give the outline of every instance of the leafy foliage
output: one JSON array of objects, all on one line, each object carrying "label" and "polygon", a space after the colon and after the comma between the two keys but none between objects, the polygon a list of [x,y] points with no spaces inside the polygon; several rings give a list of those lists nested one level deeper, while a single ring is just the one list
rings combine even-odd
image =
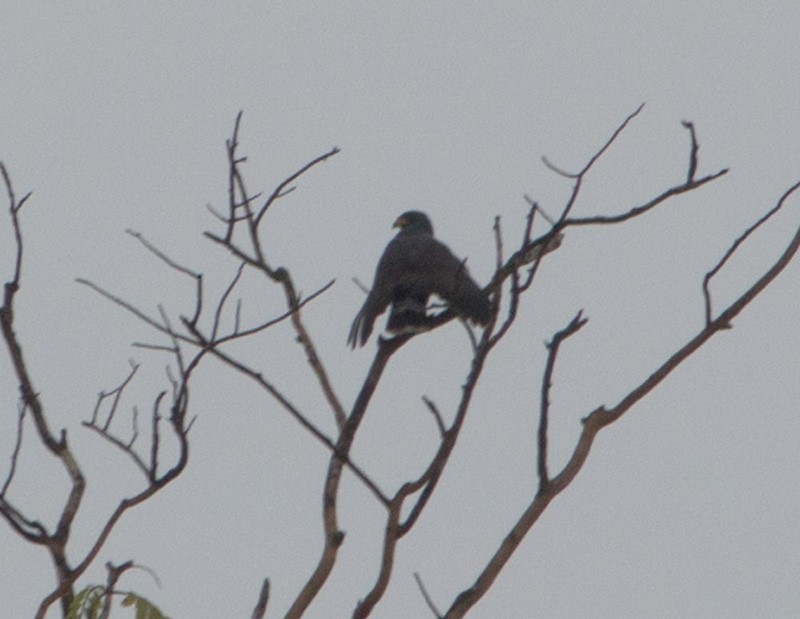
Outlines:
[{"label": "leafy foliage", "polygon": [[97,619],[102,611],[103,599],[106,593],[105,589],[100,586],[89,585],[85,588],[74,597],[68,611],[67,619]]},{"label": "leafy foliage", "polygon": [[[107,600],[116,593],[120,592],[109,591],[104,587],[97,585],[89,585],[75,596],[70,607],[66,619],[101,619],[103,615],[103,610]],[[132,592],[127,592],[120,603],[122,607],[134,607],[136,619],[170,619],[157,606],[148,600]]]}]

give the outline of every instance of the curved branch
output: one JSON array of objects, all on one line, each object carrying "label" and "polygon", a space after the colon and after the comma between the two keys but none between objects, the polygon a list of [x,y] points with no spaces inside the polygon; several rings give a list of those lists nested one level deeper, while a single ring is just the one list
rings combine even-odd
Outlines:
[{"label": "curved branch", "polygon": [[616,215],[607,215],[573,218],[569,218],[564,221],[564,227],[571,226],[614,224],[623,222],[643,214],[670,198],[696,189],[727,174],[729,169],[725,168],[717,172],[695,180],[671,187],[641,206],[633,207],[627,212]]},{"label": "curved branch", "polygon": [[711,270],[706,273],[703,279],[702,287],[705,303],[705,318],[707,326],[712,320],[712,311],[711,296],[709,288],[711,279],[718,273],[746,239],[757,229],[765,223],[783,207],[788,199],[800,186],[800,180],[785,191],[774,207],[766,213],[737,238],[723,256]]},{"label": "curved branch", "polygon": [[[791,261],[800,247],[800,227],[782,254],[770,268],[716,318],[707,323],[703,329],[670,357],[655,371],[611,409],[600,407],[591,412],[584,420],[583,429],[570,459],[559,474],[551,479],[545,490],[535,496],[479,575],[473,585],[459,594],[445,615],[448,619],[463,617],[481,598],[488,590],[508,560],[551,501],[573,481],[586,462],[594,440],[600,430],[616,421],[654,389],[676,368],[717,333],[730,327],[732,320],[768,286],[772,283]],[[783,203],[800,185],[800,181],[783,194],[779,203]]]},{"label": "curved branch", "polygon": [[550,403],[549,398],[556,358],[561,345],[564,341],[576,333],[588,322],[588,318],[582,318],[582,309],[563,330],[558,331],[547,345],[548,353],[541,393],[540,420],[538,431],[538,448],[537,467],[539,478],[539,493],[545,492],[550,482],[547,469],[548,422]]}]

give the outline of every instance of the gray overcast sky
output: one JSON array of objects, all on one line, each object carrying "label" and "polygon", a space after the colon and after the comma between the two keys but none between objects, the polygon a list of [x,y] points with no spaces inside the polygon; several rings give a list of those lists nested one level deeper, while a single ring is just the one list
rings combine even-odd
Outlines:
[{"label": "gray overcast sky", "polygon": [[[590,176],[576,210],[582,214],[621,213],[685,177],[689,138],[679,121],[694,120],[701,144],[700,174],[731,167],[729,176],[622,227],[573,231],[540,272],[539,289],[525,304],[517,333],[491,362],[449,471],[418,528],[400,545],[393,583],[375,616],[388,619],[429,616],[411,575],[418,570],[441,608],[470,584],[531,496],[535,479],[534,426],[545,341],[582,307],[591,320],[561,355],[553,393],[552,468],[571,454],[583,416],[600,404],[613,404],[702,327],[701,278],[734,239],[800,177],[798,4],[794,2],[505,2],[378,3],[374,2],[8,2],[0,10],[0,152],[19,193],[35,191],[24,212],[27,257],[17,327],[54,427],[66,426],[89,479],[89,494],[76,528],[76,544],[86,543],[103,513],[141,481],[127,461],[80,427],[99,391],[120,382],[132,357],[147,364],[128,403],[145,407],[163,373],[164,358],[129,346],[152,337],[147,329],[73,281],[86,276],[153,311],[161,300],[175,316],[191,307],[192,288],[152,260],[123,230],[133,228],[219,285],[236,265],[200,235],[216,224],[204,206],[226,204],[225,143],[238,110],[245,110],[241,135],[250,189],[267,190],[302,164],[336,144],[343,152],[311,173],[271,215],[266,245],[274,262],[287,265],[306,293],[337,277],[336,286],[306,312],[309,327],[343,399],[350,403],[368,366],[375,343],[353,353],[344,346],[348,326],[364,297],[349,278],[369,281],[395,216],[410,207],[427,210],[440,237],[468,261],[475,279],[486,282],[494,265],[492,218],[501,214],[510,242],[519,236],[527,193],[555,213],[571,187],[541,164],[541,154],[567,169],[578,169],[642,101],[648,105]],[[554,502],[474,613],[473,617],[800,617],[800,557],[798,264],[794,264],[742,316],[596,442],[588,463],[572,487]],[[269,616],[281,616],[318,559],[321,546],[320,492],[328,455],[273,403],[230,372],[212,364],[203,373],[194,400],[191,462],[185,474],[153,500],[126,516],[81,584],[103,580],[103,562],[133,559],[159,573],[160,590],[144,572],[127,575],[124,586],[148,596],[172,617],[248,617],[263,576],[273,582]],[[388,489],[417,473],[436,442],[436,429],[418,397],[426,395],[451,412],[469,357],[463,329],[454,324],[409,343],[393,362],[357,440],[354,455]],[[346,484],[341,520],[348,537],[331,580],[308,617],[346,617],[373,581],[383,513],[352,479]],[[6,617],[28,617],[53,584],[49,559],[0,526],[0,604]],[[326,429],[333,425],[287,327],[266,335],[259,349],[242,351]],[[717,307],[735,298],[782,249],[799,223],[796,202],[746,247],[714,286]],[[62,470],[28,442],[12,491],[29,512],[51,523],[67,486]],[[5,357],[0,363],[0,471],[4,475],[13,442],[17,393]],[[244,311],[252,322],[279,311],[276,292]],[[9,278],[11,235],[3,221],[0,255]]]}]

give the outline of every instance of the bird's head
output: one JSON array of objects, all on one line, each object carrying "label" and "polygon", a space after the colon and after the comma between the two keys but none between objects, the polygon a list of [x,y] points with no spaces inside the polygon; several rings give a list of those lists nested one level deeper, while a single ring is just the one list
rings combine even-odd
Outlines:
[{"label": "bird's head", "polygon": [[420,211],[407,211],[400,215],[393,224],[393,228],[398,228],[402,232],[410,233],[421,232],[433,235],[433,229],[430,220],[426,214]]}]

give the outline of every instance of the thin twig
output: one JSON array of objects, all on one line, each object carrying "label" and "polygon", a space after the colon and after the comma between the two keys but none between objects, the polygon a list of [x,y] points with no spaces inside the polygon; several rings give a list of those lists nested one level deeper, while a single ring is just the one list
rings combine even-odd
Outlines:
[{"label": "thin twig", "polygon": [[[210,340],[212,341],[216,341],[222,312],[228,298],[241,278],[246,262],[241,262],[238,267],[235,276],[233,277],[220,298],[215,311]],[[236,324],[233,333],[237,334],[238,324]]]},{"label": "thin twig", "polygon": [[102,611],[100,615],[100,619],[108,619],[110,616],[112,602],[117,582],[124,572],[133,567],[133,561],[129,560],[117,566],[113,565],[110,561],[106,563],[106,568],[108,573],[105,591],[105,597]]},{"label": "thin twig", "polygon": [[252,619],[263,619],[266,613],[270,591],[270,583],[269,579],[265,578],[262,583],[257,603],[251,616]]},{"label": "thin twig", "polygon": [[611,136],[601,148],[596,152],[579,172],[575,173],[566,172],[551,163],[543,155],[542,159],[546,166],[559,175],[569,178],[578,179],[587,173],[594,164],[616,140],[617,138],[627,126],[641,111],[644,107],[646,103],[642,103],[639,107],[624,120],[622,124],[618,126]]},{"label": "thin twig", "polygon": [[588,319],[582,317],[581,309],[566,327],[556,333],[547,345],[548,353],[544,376],[542,382],[540,416],[538,434],[537,467],[539,478],[539,494],[546,491],[550,481],[547,468],[548,425],[550,402],[550,395],[556,358],[560,347],[563,342],[585,325]]},{"label": "thin twig", "polygon": [[702,285],[705,307],[705,318],[707,326],[712,320],[712,308],[711,295],[709,287],[712,278],[720,271],[741,245],[752,233],[765,223],[780,210],[782,209],[788,199],[800,186],[800,180],[784,192],[774,207],[768,211],[735,240],[722,257],[712,269],[705,274]]},{"label": "thin twig", "polygon": [[6,294],[6,298],[4,302],[5,307],[10,308],[10,300],[9,293],[13,294],[19,285],[21,273],[23,250],[23,245],[20,225],[19,222],[19,214],[22,207],[32,194],[30,191],[18,201],[16,197],[10,177],[4,164],[0,161],[0,168],[8,196],[9,206],[9,212],[11,217],[14,234],[16,251],[15,265],[13,278],[7,285]]},{"label": "thin twig", "polygon": [[[110,301],[131,313],[145,323],[160,332],[165,334],[169,334],[167,327],[161,324],[128,302],[112,294],[91,281],[78,277],[75,281],[80,284],[85,285]],[[190,339],[185,336],[177,335],[175,336],[185,342],[192,343]]]},{"label": "thin twig", "polygon": [[134,341],[131,345],[134,347],[152,351],[163,352],[173,354],[177,351],[171,346],[158,344],[154,344],[143,342],[138,342]]},{"label": "thin twig", "polygon": [[690,121],[682,121],[682,125],[690,131],[691,141],[691,148],[689,166],[687,174],[687,183],[692,183],[694,180],[698,164],[698,156],[699,146],[696,138],[696,134],[694,124]]},{"label": "thin twig", "polygon": [[237,320],[232,333],[226,336],[218,337],[213,343],[219,345],[255,334],[275,325],[291,317],[300,309],[321,295],[334,285],[335,280],[332,280],[308,296],[298,301],[296,307],[288,310],[282,314],[257,326],[242,330]]},{"label": "thin twig", "polygon": [[126,446],[130,450],[138,437],[138,407],[134,405],[132,411],[132,428],[131,437]]},{"label": "thin twig", "polygon": [[[343,428],[346,422],[346,415],[313,342],[301,319],[300,308],[300,300],[287,268],[271,268],[266,262],[259,238],[258,227],[266,211],[273,202],[286,193],[286,186],[317,164],[340,151],[335,148],[311,161],[279,184],[256,216],[252,213],[243,180],[238,170],[239,161],[234,155],[236,139],[230,141],[229,151],[230,173],[243,200],[247,216],[247,224],[251,246],[247,252],[233,242],[230,227],[224,238],[209,232],[204,233],[208,238],[222,245],[243,261],[267,275],[271,280],[282,285],[290,314],[291,321],[297,334],[297,341],[302,345],[308,362],[317,378],[323,393],[332,410],[338,427]],[[228,198],[234,203],[236,191],[232,190]]]},{"label": "thin twig", "polygon": [[130,384],[140,366],[131,360],[129,362],[131,366],[131,370],[121,384],[109,392],[101,392],[98,396],[91,422],[92,424],[96,423],[99,411],[102,404],[108,397],[113,397],[109,413],[106,420],[102,426],[103,431],[108,431],[119,404],[120,400],[125,389]]},{"label": "thin twig", "polygon": [[438,619],[443,619],[443,615],[439,611],[435,605],[431,597],[426,589],[422,580],[418,572],[414,572],[413,576],[424,599],[429,608],[434,615]]},{"label": "thin twig", "polygon": [[150,242],[139,232],[127,228],[125,232],[137,240],[149,251],[171,268],[186,275],[195,280],[202,275],[178,263],[172,259]]},{"label": "thin twig", "polygon": [[41,618],[51,603],[60,597],[63,614],[67,612],[74,593],[73,588],[74,579],[66,557],[66,544],[69,538],[73,522],[84,496],[85,482],[82,471],[68,444],[66,430],[62,429],[56,436],[50,429],[44,408],[27,367],[20,342],[14,328],[14,304],[16,293],[20,290],[23,249],[23,244],[19,214],[30,193],[17,201],[6,167],[0,163],[0,168],[7,191],[9,202],[9,210],[16,247],[16,254],[13,279],[5,283],[2,304],[0,308],[0,331],[6,344],[21,394],[23,407],[29,410],[40,441],[52,456],[58,459],[69,477],[70,487],[53,533],[48,534],[42,525],[26,518],[4,499],[0,500],[0,512],[17,532],[33,543],[45,545],[55,566],[58,596],[44,599],[36,616]]},{"label": "thin twig", "polygon": [[168,256],[145,238],[142,234],[127,228],[126,233],[134,237],[147,249],[167,265],[171,268],[191,278],[195,282],[196,290],[196,299],[194,316],[191,320],[192,324],[196,324],[202,310],[203,296],[203,279],[201,274],[181,265]]},{"label": "thin twig", "polygon": [[255,226],[258,226],[261,220],[271,205],[279,198],[293,190],[295,188],[286,189],[287,185],[293,182],[310,169],[316,165],[326,160],[341,151],[338,147],[333,147],[332,149],[310,161],[280,183],[266,201],[259,211],[254,220]]},{"label": "thin twig", "polygon": [[148,467],[142,459],[131,446],[130,444],[111,434],[104,429],[84,420],[81,425],[96,433],[105,440],[119,449],[127,455],[142,472],[147,479],[150,479]]},{"label": "thin twig", "polygon": [[575,182],[570,195],[554,228],[555,229],[559,228],[561,223],[565,221],[569,215],[577,200],[585,176],[596,162],[610,147],[631,121],[640,113],[644,106],[644,102],[620,124],[602,147],[594,154],[580,171],[576,173],[569,173],[551,163],[544,155],[542,159],[545,165],[554,172],[566,178],[573,179]]},{"label": "thin twig", "polygon": [[[551,479],[545,492],[537,493],[471,586],[463,590],[455,599],[445,616],[449,619],[457,619],[464,616],[486,593],[528,532],[553,499],[570,485],[587,460],[594,440],[600,430],[615,422],[654,389],[679,366],[717,333],[728,328],[734,318],[771,284],[792,260],[800,248],[800,227],[775,263],[717,317],[709,323],[694,337],[665,361],[648,377],[632,390],[615,406],[610,409],[601,406],[592,411],[583,421],[583,428],[571,457],[560,473]],[[783,201],[800,187],[800,181],[784,193]]]},{"label": "thin twig", "polygon": [[12,481],[16,471],[16,467],[23,438],[24,419],[26,413],[27,407],[24,403],[20,403],[18,415],[16,438],[15,444],[11,455],[9,471],[5,481],[0,491],[0,498],[4,497]]},{"label": "thin twig", "polygon": [[[277,401],[297,421],[311,434],[330,450],[336,458],[341,458],[353,472],[384,506],[389,504],[389,499],[371,478],[343,452],[339,450],[333,441],[298,409],[273,385],[263,377],[263,375],[214,346],[209,346],[206,350],[211,354],[254,381]],[[204,341],[200,333],[196,332],[199,341]]]},{"label": "thin twig", "polygon": [[[548,214],[539,204],[534,201],[525,193],[522,198],[533,208],[532,212],[539,213],[551,227],[557,226],[557,221],[548,215]],[[532,220],[531,220],[526,230],[528,238],[530,238],[530,229],[532,226]],[[529,216],[529,220],[531,219]]]},{"label": "thin twig", "polygon": [[497,215],[495,218],[493,227],[495,243],[495,269],[499,270],[503,263],[503,245],[501,225],[501,218]]},{"label": "thin twig", "polygon": [[425,396],[421,396],[423,401],[433,416],[435,420],[440,433],[440,437],[444,437],[446,433],[446,428],[444,422],[438,409],[434,402]]},{"label": "thin twig", "polygon": [[564,226],[604,225],[620,223],[643,214],[671,198],[694,190],[727,174],[729,170],[725,168],[713,174],[685,183],[671,187],[649,201],[642,205],[631,208],[627,212],[615,215],[608,215],[568,218],[563,222]]},{"label": "thin twig", "polygon": [[356,277],[352,277],[351,280],[365,295],[368,295],[370,291],[370,288],[365,285]]}]

